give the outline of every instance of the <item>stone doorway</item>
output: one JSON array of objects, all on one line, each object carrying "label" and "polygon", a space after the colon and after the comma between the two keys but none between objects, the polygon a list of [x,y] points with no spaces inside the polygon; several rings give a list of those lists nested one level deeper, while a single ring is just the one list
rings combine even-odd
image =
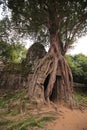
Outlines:
[{"label": "stone doorway", "polygon": [[[60,94],[59,95],[60,91],[59,85],[61,78],[62,77],[57,75],[56,78],[56,79],[52,92],[50,96],[50,100],[54,102],[58,99]],[[48,76],[46,78],[44,82],[44,94],[46,90],[49,82],[50,76],[50,74],[48,74]]]}]

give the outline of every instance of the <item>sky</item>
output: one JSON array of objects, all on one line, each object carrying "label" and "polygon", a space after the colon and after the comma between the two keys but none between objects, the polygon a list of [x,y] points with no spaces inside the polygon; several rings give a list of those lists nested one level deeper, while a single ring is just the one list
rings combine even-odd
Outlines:
[{"label": "sky", "polygon": [[[81,53],[87,56],[87,35],[85,36],[80,38],[74,43],[72,48],[68,51],[68,55],[69,54],[73,55]],[[30,48],[28,47],[33,44],[33,42],[28,40],[26,40],[25,44],[26,42],[26,48]]]},{"label": "sky", "polygon": [[83,37],[82,37],[77,40],[78,41],[73,44],[74,47],[70,50],[67,52],[72,55],[73,55],[81,53],[85,55],[87,55],[87,35]]}]

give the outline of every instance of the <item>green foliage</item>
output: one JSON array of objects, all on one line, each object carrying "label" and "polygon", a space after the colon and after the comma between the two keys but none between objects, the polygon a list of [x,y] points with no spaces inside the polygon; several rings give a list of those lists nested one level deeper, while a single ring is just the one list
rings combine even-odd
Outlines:
[{"label": "green foliage", "polygon": [[0,56],[1,60],[5,63],[10,63],[8,62],[13,63],[19,63],[23,57],[24,59],[26,55],[26,49],[23,45],[19,43],[15,44],[9,44],[3,41],[1,41],[0,44]]},{"label": "green foliage", "polygon": [[10,21],[7,16],[1,20],[0,21],[0,41],[6,41],[4,42],[9,41],[9,32],[11,24]]},{"label": "green foliage", "polygon": [[10,20],[7,16],[1,20],[0,21],[0,59],[5,63],[11,62],[12,63],[19,63],[23,57],[24,59],[26,55],[26,50],[25,46],[20,43],[17,37],[18,35],[16,37],[16,33],[14,29],[14,32],[13,29],[11,27],[11,22]]},{"label": "green foliage", "polygon": [[74,81],[79,83],[83,83],[87,84],[87,56],[86,56],[82,54],[77,54],[79,55],[72,56],[68,55],[66,56],[71,69],[73,74]]}]

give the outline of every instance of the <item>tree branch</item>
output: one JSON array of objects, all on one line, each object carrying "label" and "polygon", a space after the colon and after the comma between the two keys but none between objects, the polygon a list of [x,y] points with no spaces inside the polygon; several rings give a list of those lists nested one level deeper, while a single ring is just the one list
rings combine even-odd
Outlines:
[{"label": "tree branch", "polygon": [[75,28],[74,32],[73,30],[72,30],[70,35],[72,34],[73,31],[73,33],[72,37],[70,36],[69,37],[66,42],[65,45],[64,49],[64,53],[66,53],[68,48],[69,48],[72,43],[73,39],[78,32],[78,31],[84,20],[86,20],[87,16],[87,13],[85,13],[82,18],[79,19],[79,22]]}]

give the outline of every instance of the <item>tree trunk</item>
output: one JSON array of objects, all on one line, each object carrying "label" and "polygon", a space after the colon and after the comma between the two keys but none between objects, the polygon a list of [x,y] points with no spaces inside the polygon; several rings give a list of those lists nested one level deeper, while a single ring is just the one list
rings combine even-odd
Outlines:
[{"label": "tree trunk", "polygon": [[48,52],[43,59],[40,60],[37,64],[35,68],[34,74],[31,83],[29,85],[29,96],[33,96],[37,101],[38,102],[44,102],[45,99],[48,103],[50,99],[51,100],[54,100],[59,101],[57,100],[62,100],[66,102],[72,103],[73,96],[72,91],[73,91],[72,84],[73,79],[72,78],[72,74],[70,69],[68,65],[66,60],[65,55],[66,50],[64,50],[64,48],[60,41],[58,33],[58,28],[57,13],[56,2],[55,0],[53,1],[54,0],[50,1],[49,10],[49,15],[48,26],[50,37],[50,48]]},{"label": "tree trunk", "polygon": [[63,54],[61,51],[60,44],[58,36],[58,34],[51,34],[50,37],[51,42],[51,46],[48,52],[43,59],[40,60],[35,67],[34,75],[33,76],[32,80],[29,85],[29,92],[28,90],[29,97],[30,97],[36,100],[37,103],[44,103],[44,101],[45,101],[49,102],[50,100],[53,101],[57,100],[55,101],[61,100],[59,101],[69,102],[71,105],[73,100],[73,96],[72,91],[73,93],[72,82],[73,82],[72,75],[71,71],[67,63],[65,56],[61,55]]}]

